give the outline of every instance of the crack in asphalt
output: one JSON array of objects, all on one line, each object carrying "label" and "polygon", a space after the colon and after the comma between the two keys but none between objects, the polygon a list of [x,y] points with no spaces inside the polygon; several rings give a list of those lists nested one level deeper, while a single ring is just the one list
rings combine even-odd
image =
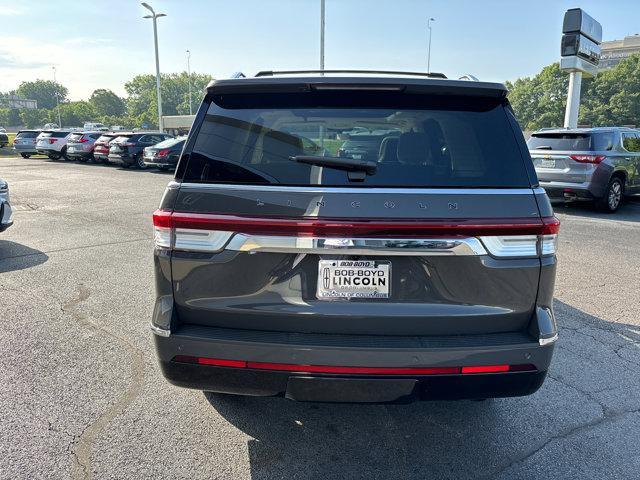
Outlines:
[{"label": "crack in asphalt", "polygon": [[91,449],[98,435],[112,420],[126,411],[128,407],[141,392],[144,374],[144,360],[143,351],[134,345],[127,339],[111,332],[104,327],[96,323],[80,310],[79,306],[90,297],[90,290],[81,283],[78,287],[78,295],[65,303],[62,307],[62,311],[84,326],[107,335],[131,353],[132,359],[130,384],[126,391],[116,399],[114,403],[110,406],[91,423],[84,428],[81,433],[74,437],[69,446],[69,450],[74,459],[71,472],[74,479],[92,479],[91,456]]}]

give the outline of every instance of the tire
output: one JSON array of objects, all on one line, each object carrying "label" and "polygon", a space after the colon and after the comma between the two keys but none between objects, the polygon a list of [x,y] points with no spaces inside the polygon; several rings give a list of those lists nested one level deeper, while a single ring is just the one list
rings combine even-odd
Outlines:
[{"label": "tire", "polygon": [[71,161],[71,159],[66,155],[67,150],[66,146],[64,147],[63,147],[60,153],[61,153],[61,157],[62,157],[67,161]]},{"label": "tire", "polygon": [[28,159],[29,157],[30,159],[31,154],[25,153],[21,153],[22,158]]},{"label": "tire", "polygon": [[608,213],[612,213],[616,212],[622,203],[624,195],[624,183],[622,178],[618,176],[615,176],[611,178],[603,196],[596,200],[596,207],[601,211]]},{"label": "tire", "polygon": [[137,167],[138,168],[142,170],[147,168],[147,166],[144,162],[143,155],[138,155],[135,160],[135,164]]},{"label": "tire", "polygon": [[124,169],[129,169],[132,165],[125,162],[123,162],[120,166]]},{"label": "tire", "polygon": [[47,154],[48,158],[55,161],[60,159],[62,156],[61,154],[57,153],[51,153]]}]

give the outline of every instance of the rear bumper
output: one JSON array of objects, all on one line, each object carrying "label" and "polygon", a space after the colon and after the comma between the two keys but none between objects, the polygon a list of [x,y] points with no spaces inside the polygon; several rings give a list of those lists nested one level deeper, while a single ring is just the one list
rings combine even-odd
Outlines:
[{"label": "rear bumper", "polygon": [[593,200],[595,196],[593,189],[592,182],[577,183],[561,182],[545,182],[541,181],[540,186],[544,188],[551,201],[563,201],[586,200]]},{"label": "rear bumper", "polygon": [[13,148],[17,153],[23,154],[33,154],[33,155],[37,154],[37,151],[34,145],[14,145]]},{"label": "rear bumper", "polygon": [[93,158],[93,152],[71,152],[67,151],[67,156],[70,158],[74,158],[89,159]]},{"label": "rear bumper", "polygon": [[13,224],[13,214],[11,206],[8,202],[0,202],[0,232],[3,232]]},{"label": "rear bumper", "polygon": [[135,163],[135,156],[129,155],[114,154],[110,154],[108,155],[108,159],[111,163],[118,164],[122,164],[131,165]]},{"label": "rear bumper", "polygon": [[149,166],[160,167],[176,167],[177,163],[175,161],[163,160],[156,157],[145,157],[147,156],[143,157],[143,158],[145,165]]},{"label": "rear bumper", "polygon": [[[167,336],[154,335],[157,353],[164,376],[175,385],[203,390],[237,394],[265,396],[284,395],[295,400],[328,401],[383,402],[424,399],[449,399],[518,396],[535,392],[542,384],[551,360],[554,343],[542,345],[525,333],[516,333],[458,336],[408,337],[363,335],[295,334],[189,326],[184,326]],[[413,369],[489,365],[524,365],[534,366],[533,371],[480,374],[423,374],[380,375],[309,373],[303,366],[327,366]],[[299,366],[287,371],[215,366],[178,362],[178,356],[187,356],[233,360],[258,364],[284,364]]]}]

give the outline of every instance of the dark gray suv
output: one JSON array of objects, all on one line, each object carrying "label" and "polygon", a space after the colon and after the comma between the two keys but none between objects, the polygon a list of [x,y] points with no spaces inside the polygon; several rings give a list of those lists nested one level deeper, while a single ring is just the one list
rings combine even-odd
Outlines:
[{"label": "dark gray suv", "polygon": [[[311,75],[282,77],[271,72],[254,77],[211,82],[171,181],[154,216],[156,296],[152,325],[158,358],[165,377],[175,385],[222,393],[266,396],[281,395],[303,401],[386,402],[432,399],[480,398],[531,394],[541,386],[549,366],[557,334],[552,305],[559,223],[537,178],[523,137],[501,84],[412,76]],[[378,158],[337,155],[348,131],[360,128],[390,132],[380,142]]]}]

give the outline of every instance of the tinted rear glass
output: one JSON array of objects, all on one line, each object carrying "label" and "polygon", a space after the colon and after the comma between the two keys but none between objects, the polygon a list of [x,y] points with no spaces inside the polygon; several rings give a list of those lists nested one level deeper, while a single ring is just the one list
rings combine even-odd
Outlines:
[{"label": "tinted rear glass", "polygon": [[82,138],[83,134],[79,133],[78,134],[74,134],[70,135],[68,141],[71,142],[76,142],[80,140]]},{"label": "tinted rear glass", "polygon": [[598,132],[596,133],[537,133],[532,135],[527,143],[529,149],[534,150],[538,149],[543,150],[574,151],[592,151],[609,150],[613,148],[614,144],[615,136],[614,132]]},{"label": "tinted rear glass", "polygon": [[[184,176],[185,181],[219,183],[345,186],[459,187],[526,187],[530,185],[523,160],[505,109],[500,100],[471,97],[436,96],[372,92],[311,92],[296,94],[230,94],[214,96],[196,138]],[[373,161],[378,169],[362,181],[350,181],[346,171],[295,162],[289,158],[298,155],[328,156]]]},{"label": "tinted rear glass", "polygon": [[38,136],[39,134],[39,132],[19,132],[16,137],[17,138],[34,138]]},{"label": "tinted rear glass", "polygon": [[115,137],[116,136],[102,135],[97,140],[97,142],[103,142],[107,143],[114,139]]},{"label": "tinted rear glass", "polygon": [[155,148],[169,148],[174,146],[180,143],[180,144],[184,143],[184,138],[171,138],[166,140],[165,140],[158,143],[153,146]]}]

